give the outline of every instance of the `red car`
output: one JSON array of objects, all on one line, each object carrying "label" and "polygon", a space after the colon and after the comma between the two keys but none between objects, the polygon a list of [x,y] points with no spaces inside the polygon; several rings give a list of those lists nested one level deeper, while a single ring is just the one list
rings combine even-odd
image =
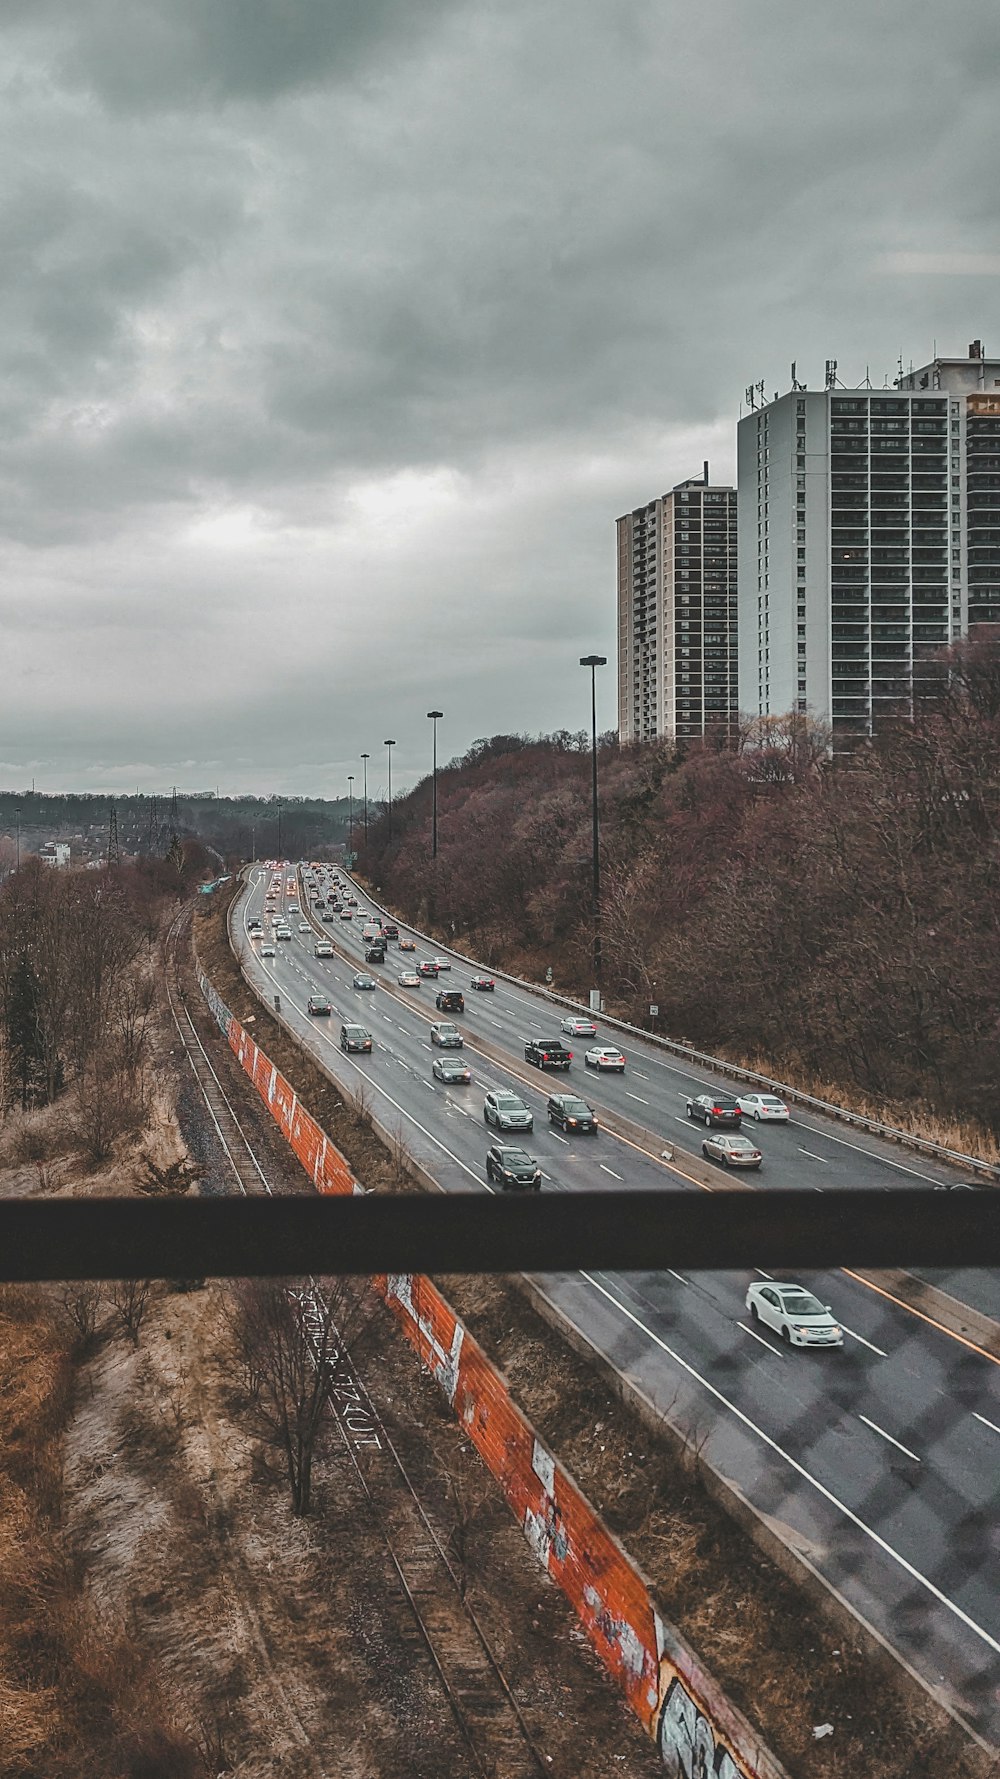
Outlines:
[{"label": "red car", "polygon": [[429,960],[423,960],[418,963],[417,968],[418,973],[421,977],[430,978],[436,978],[439,973],[439,968],[436,962]]}]

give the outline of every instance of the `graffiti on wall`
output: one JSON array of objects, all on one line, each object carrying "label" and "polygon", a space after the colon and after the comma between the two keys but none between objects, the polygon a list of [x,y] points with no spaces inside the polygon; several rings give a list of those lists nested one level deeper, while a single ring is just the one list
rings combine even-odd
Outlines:
[{"label": "graffiti on wall", "polygon": [[717,1741],[712,1725],[688,1692],[680,1678],[675,1675],[670,1681],[660,1717],[657,1742],[669,1779],[745,1779],[745,1769],[737,1766],[727,1748]]},{"label": "graffiti on wall", "polygon": [[[598,1516],[574,1480],[543,1443],[511,1397],[506,1381],[428,1278],[417,1275],[389,1275],[372,1280],[426,1369],[435,1377],[468,1436],[503,1489],[511,1509],[543,1567],[571,1602],[595,1649],[657,1745],[671,1779],[787,1779],[783,1771],[677,1633],[658,1614],[643,1576]],[[202,992],[236,1056],[317,1189],[323,1192],[361,1192],[348,1163],[298,1101],[293,1090],[202,975]]]}]

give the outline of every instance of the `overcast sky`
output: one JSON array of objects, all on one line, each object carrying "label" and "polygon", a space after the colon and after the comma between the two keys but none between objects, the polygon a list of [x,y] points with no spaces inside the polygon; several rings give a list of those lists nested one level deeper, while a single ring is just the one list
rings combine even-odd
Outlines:
[{"label": "overcast sky", "polygon": [[95,790],[186,788],[341,795],[367,749],[370,791],[384,785],[385,737],[395,737],[394,787],[429,769],[431,707],[442,708],[441,759],[498,730],[579,729],[590,721],[582,652],[604,652],[598,722],[616,723],[614,518],[711,462],[714,480],[732,479],[740,398],[751,380],[785,390],[792,358],[811,387],[834,356],[847,383],[982,340],[1000,348],[1000,11],[995,0],[837,0],[660,0],[541,0],[7,0],[2,28],[2,279],[0,471],[0,785]]}]

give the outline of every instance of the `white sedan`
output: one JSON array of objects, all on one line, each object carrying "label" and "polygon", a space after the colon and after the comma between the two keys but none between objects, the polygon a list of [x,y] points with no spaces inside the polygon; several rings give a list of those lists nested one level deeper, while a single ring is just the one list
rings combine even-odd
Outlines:
[{"label": "white sedan", "polygon": [[298,931],[301,933],[307,933],[311,932],[311,925],[307,920],[302,922],[298,923]]},{"label": "white sedan", "polygon": [[452,966],[449,958],[441,956],[436,956],[431,960],[436,964],[439,973],[450,971]]},{"label": "white sedan", "polygon": [[767,1280],[752,1283],[747,1290],[746,1304],[754,1324],[761,1324],[773,1330],[786,1344],[804,1347],[843,1347],[843,1330],[833,1317],[829,1306],[825,1306],[809,1291],[797,1284]]},{"label": "white sedan", "polygon": [[744,1116],[754,1118],[758,1121],[774,1121],[789,1122],[789,1107],[776,1095],[764,1093],[749,1093],[738,1096],[737,1102]]},{"label": "white sedan", "polygon": [[563,1033],[578,1037],[588,1036],[597,1037],[597,1025],[591,1020],[585,1017],[571,1016],[561,1020],[560,1029]]},{"label": "white sedan", "polygon": [[269,939],[261,943],[260,954],[261,957],[276,957],[276,945]]},{"label": "white sedan", "polygon": [[585,1066],[600,1070],[624,1072],[626,1059],[623,1053],[615,1047],[605,1045],[595,1047],[585,1052],[584,1057]]}]

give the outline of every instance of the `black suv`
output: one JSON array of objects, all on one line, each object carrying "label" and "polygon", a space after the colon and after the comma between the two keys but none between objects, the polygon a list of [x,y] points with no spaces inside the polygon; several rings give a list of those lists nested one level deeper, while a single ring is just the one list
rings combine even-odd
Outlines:
[{"label": "black suv", "polygon": [[532,1063],[540,1069],[569,1069],[574,1054],[558,1039],[525,1040],[524,1049],[524,1061]]},{"label": "black suv", "polygon": [[687,1117],[703,1122],[707,1128],[726,1125],[739,1127],[742,1119],[742,1109],[736,1096],[726,1092],[718,1093],[707,1093],[687,1098],[686,1106]]},{"label": "black suv", "polygon": [[576,1130],[596,1135],[598,1123],[592,1107],[583,1099],[567,1094],[554,1094],[548,1098],[547,1109],[550,1123],[557,1124],[564,1130]]},{"label": "black suv", "polygon": [[365,961],[369,963],[384,963],[386,954],[386,948],[384,943],[374,940],[365,947]]},{"label": "black suv", "polygon": [[435,1007],[443,1012],[464,1013],[465,1009],[464,994],[458,990],[450,989],[440,991],[435,995]]},{"label": "black suv", "polygon": [[521,1148],[497,1143],[493,1145],[487,1153],[486,1164],[486,1176],[489,1182],[497,1181],[502,1190],[541,1190],[542,1172],[534,1158]]}]

